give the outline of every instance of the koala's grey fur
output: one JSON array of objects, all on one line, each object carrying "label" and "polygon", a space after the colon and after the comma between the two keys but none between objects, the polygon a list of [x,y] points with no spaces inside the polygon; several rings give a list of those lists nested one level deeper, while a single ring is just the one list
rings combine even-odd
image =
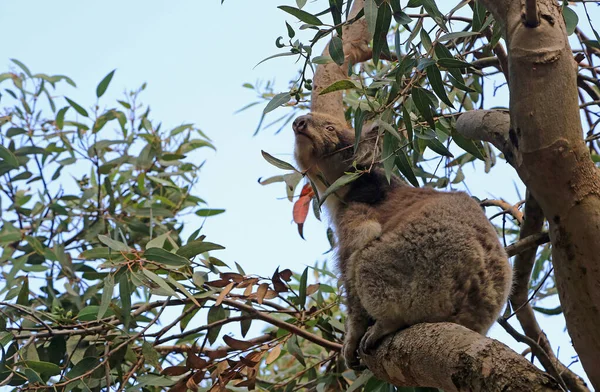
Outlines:
[{"label": "koala's grey fur", "polygon": [[324,114],[313,113],[296,119],[293,126],[296,136],[295,157],[300,166],[317,186],[320,194],[345,172],[353,171],[352,164],[364,169],[371,167],[370,171],[329,197],[326,204],[338,237],[338,260],[344,286],[348,311],[343,354],[348,365],[354,368],[359,366],[358,346],[368,353],[386,335],[421,322],[455,322],[483,334],[491,327],[507,300],[512,285],[512,273],[507,257],[494,229],[477,203],[464,192],[441,192],[426,188],[412,188],[394,176],[389,184],[382,169],[376,165],[372,168],[373,150],[377,154],[376,132],[365,132],[357,154],[353,155],[354,131],[338,119]]}]

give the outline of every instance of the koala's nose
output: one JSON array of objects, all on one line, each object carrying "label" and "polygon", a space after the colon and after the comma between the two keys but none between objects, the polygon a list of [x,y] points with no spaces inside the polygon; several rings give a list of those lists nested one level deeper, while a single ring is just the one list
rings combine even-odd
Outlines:
[{"label": "koala's nose", "polygon": [[301,133],[305,131],[306,131],[307,127],[308,116],[304,115],[299,117],[294,120],[292,127],[295,133]]}]

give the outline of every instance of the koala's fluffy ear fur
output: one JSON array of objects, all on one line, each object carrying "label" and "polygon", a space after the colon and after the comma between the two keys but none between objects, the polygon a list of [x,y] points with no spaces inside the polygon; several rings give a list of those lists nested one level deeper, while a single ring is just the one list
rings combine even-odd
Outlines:
[{"label": "koala's fluffy ear fur", "polygon": [[382,136],[380,133],[380,128],[376,122],[363,125],[359,146],[355,158],[358,166],[369,166],[373,160],[373,156],[377,162],[380,157],[382,149]]}]

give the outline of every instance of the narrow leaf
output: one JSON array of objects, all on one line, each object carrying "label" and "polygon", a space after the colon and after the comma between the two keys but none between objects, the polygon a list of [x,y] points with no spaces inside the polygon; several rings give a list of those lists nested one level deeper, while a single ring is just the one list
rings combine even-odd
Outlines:
[{"label": "narrow leaf", "polygon": [[331,57],[335,63],[341,66],[344,64],[344,59],[345,59],[344,55],[343,44],[342,40],[338,36],[334,36],[329,44],[329,53]]},{"label": "narrow leaf", "polygon": [[319,93],[319,95],[323,95],[331,92],[348,89],[357,89],[358,87],[354,82],[348,79],[342,79],[344,80],[339,80],[333,83],[324,89]]},{"label": "narrow leaf", "polygon": [[319,205],[321,206],[328,196],[334,193],[344,186],[354,181],[360,177],[364,173],[360,172],[355,172],[353,173],[347,173],[343,175],[343,176],[339,178],[329,187],[326,190],[320,197]]},{"label": "narrow leaf", "polygon": [[103,78],[103,79],[98,85],[96,90],[96,94],[99,99],[106,91],[113,77],[116,70],[113,70]]},{"label": "narrow leaf", "polygon": [[297,172],[297,170],[290,164],[286,162],[274,157],[268,153],[262,150],[261,151],[262,155],[265,160],[271,164],[279,168],[286,170],[291,170]]},{"label": "narrow leaf", "polygon": [[263,111],[264,114],[268,113],[281,106],[289,102],[291,98],[291,96],[288,91],[288,93],[280,93],[274,96],[269,102],[266,106]]},{"label": "narrow leaf", "polygon": [[323,24],[320,19],[313,15],[307,12],[297,8],[289,6],[279,6],[278,8],[296,17],[300,20],[308,24],[319,26]]}]

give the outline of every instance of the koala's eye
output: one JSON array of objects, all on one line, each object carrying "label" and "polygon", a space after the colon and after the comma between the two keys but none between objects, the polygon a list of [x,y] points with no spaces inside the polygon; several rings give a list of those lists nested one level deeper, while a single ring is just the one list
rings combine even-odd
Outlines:
[{"label": "koala's eye", "polygon": [[328,126],[326,126],[326,130],[330,131],[334,131],[335,129],[335,127],[330,125]]}]

